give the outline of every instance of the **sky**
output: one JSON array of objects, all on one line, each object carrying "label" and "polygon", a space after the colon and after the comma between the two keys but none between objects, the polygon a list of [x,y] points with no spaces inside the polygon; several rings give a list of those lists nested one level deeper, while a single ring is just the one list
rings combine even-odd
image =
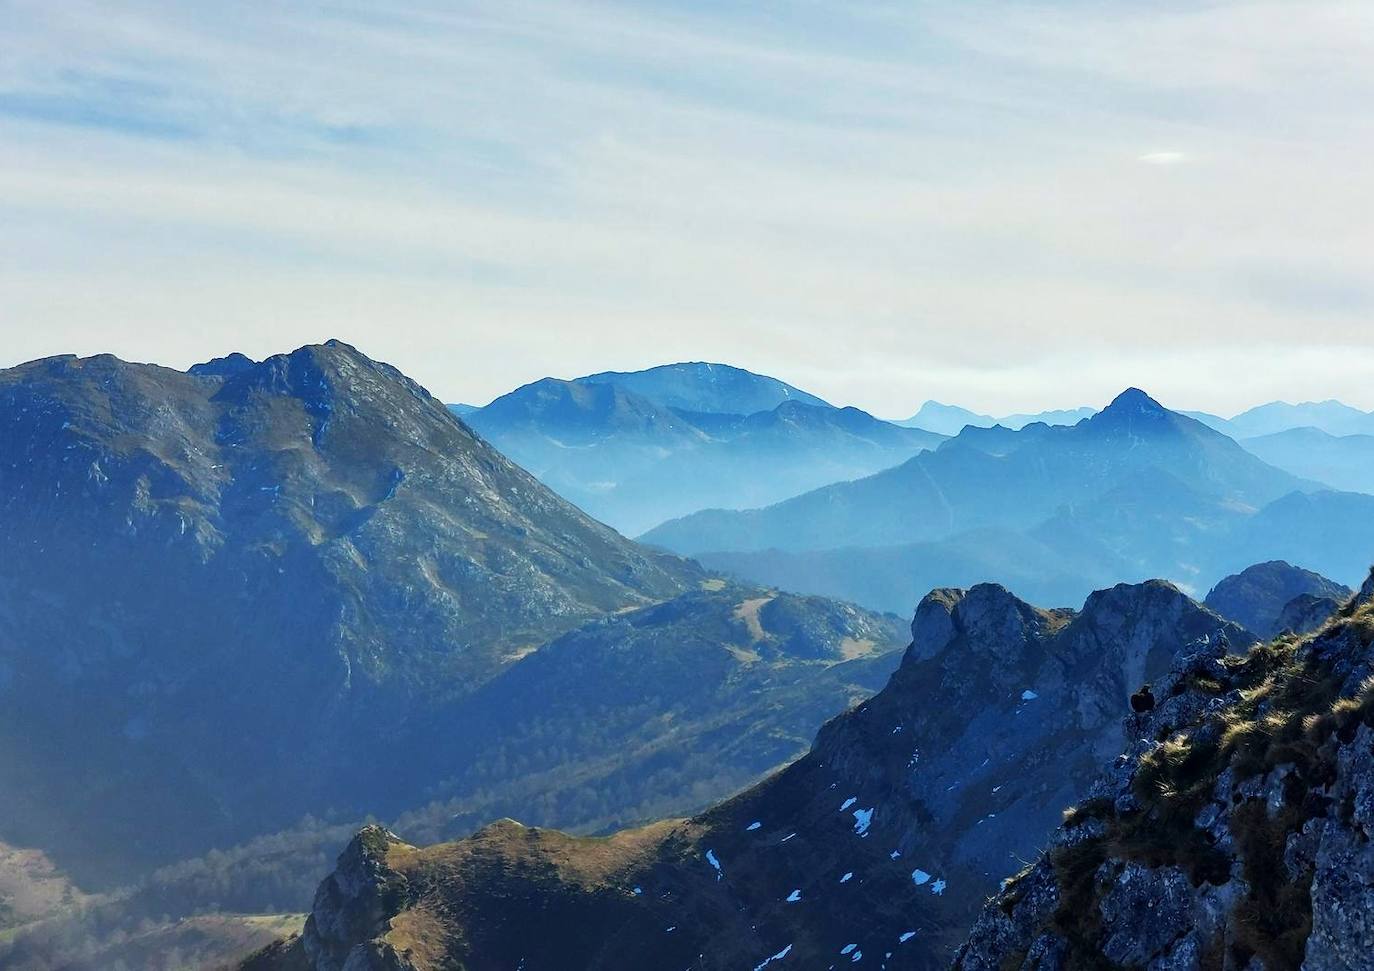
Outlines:
[{"label": "sky", "polygon": [[180,367],[236,349],[257,358],[335,336],[401,368],[445,400],[480,403],[530,380],[684,360],[721,361],[776,375],[830,400],[901,418],[929,397],[995,413],[1102,404],[1131,384],[1173,406],[1233,413],[1260,401],[1337,398],[1374,410],[1374,113],[1374,3],[1168,0],[785,0],[515,0],[427,2],[0,0],[0,367],[55,353],[105,353]]}]

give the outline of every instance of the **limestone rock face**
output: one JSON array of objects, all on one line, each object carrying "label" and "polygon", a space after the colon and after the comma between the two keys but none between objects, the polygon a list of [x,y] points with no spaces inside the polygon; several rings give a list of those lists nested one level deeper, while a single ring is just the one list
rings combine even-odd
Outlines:
[{"label": "limestone rock face", "polygon": [[1320,632],[1307,638],[1289,637],[1230,658],[1208,649],[1181,659],[1156,691],[1164,700],[1154,711],[1125,718],[1125,752],[1112,762],[1031,867],[1008,883],[983,911],[954,962],[963,971],[1073,967],[1105,959],[1119,966],[1152,970],[1302,968],[1306,971],[1352,971],[1369,968],[1374,948],[1374,659],[1374,580]]},{"label": "limestone rock face", "polygon": [[363,945],[384,931],[388,922],[405,900],[408,890],[406,878],[388,866],[386,859],[389,850],[406,846],[393,834],[376,825],[361,830],[341,855],[335,871],[321,884],[302,935],[303,950],[318,971],[360,971],[384,968],[380,951]]}]

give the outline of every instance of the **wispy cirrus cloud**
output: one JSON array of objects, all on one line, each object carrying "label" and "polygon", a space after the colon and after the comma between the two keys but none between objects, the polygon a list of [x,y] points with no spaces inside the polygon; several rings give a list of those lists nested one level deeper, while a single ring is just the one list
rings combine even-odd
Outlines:
[{"label": "wispy cirrus cloud", "polygon": [[[450,399],[480,400],[534,377],[708,356],[774,372],[886,414],[909,412],[925,396],[962,400],[993,411],[1101,401],[1126,384],[1145,384],[1172,402],[1226,410],[1262,397],[1343,396],[1374,407],[1360,370],[1374,363],[1365,327],[1373,299],[1366,265],[1374,230],[1355,216],[1374,190],[1358,159],[1374,146],[1363,106],[1374,87],[1368,12],[1349,2],[1085,4],[1079,2],[789,3],[742,5],[566,0],[446,3],[237,4],[7,0],[0,46],[0,292],[6,364],[48,352],[104,350],[181,365],[232,347],[259,354],[336,334],[395,362]],[[1212,381],[1244,357],[1246,383]]]}]

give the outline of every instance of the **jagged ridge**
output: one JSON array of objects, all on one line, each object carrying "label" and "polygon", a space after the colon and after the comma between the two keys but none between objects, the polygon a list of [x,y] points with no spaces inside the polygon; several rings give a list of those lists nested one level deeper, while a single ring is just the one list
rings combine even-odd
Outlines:
[{"label": "jagged ridge", "polygon": [[[1139,679],[1161,674],[1184,644],[1221,633],[1241,644],[1250,638],[1163,582],[1100,591],[1079,612],[1036,610],[995,585],[932,592],[919,607],[902,667],[878,696],[824,726],[808,756],[758,786],[699,816],[590,842],[503,821],[467,840],[418,850],[372,831],[346,852],[340,872],[322,887],[307,933],[268,967],[304,966],[333,971],[346,956],[351,969],[465,967],[472,971],[522,966],[530,971],[650,967],[749,968],[785,950],[790,966],[811,967],[861,952],[896,969],[942,967],[1011,857],[1034,851],[1064,805],[1082,793],[1114,739],[1117,721]],[[368,843],[382,850],[376,858],[410,888],[379,909],[339,891],[356,884],[353,862]],[[376,917],[367,932],[344,917],[360,908]]]},{"label": "jagged ridge", "polygon": [[1050,850],[1006,885],[984,912],[955,964],[958,971],[1052,968],[1242,969],[1345,971],[1367,968],[1374,949],[1374,844],[1374,580],[1373,573],[1360,592],[1323,630],[1304,638],[1288,636],[1231,659],[1207,650],[1183,659],[1160,686],[1158,709],[1125,721],[1127,750],[1095,785],[1088,800],[1067,814]]}]

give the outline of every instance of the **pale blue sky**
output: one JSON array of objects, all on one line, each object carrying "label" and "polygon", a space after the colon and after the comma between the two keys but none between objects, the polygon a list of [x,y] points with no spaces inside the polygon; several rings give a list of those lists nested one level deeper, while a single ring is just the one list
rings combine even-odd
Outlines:
[{"label": "pale blue sky", "polygon": [[1101,403],[1131,383],[1174,405],[1232,412],[1260,400],[1338,397],[1374,409],[1374,165],[1374,4],[1351,2],[1185,2],[792,0],[788,2],[513,0],[437,3],[0,0],[0,366],[51,353],[103,351],[180,366],[233,348],[257,356],[336,335],[402,367],[447,400],[481,401],[532,378],[699,358],[741,364],[890,417],[908,414],[930,396],[993,412]]}]

